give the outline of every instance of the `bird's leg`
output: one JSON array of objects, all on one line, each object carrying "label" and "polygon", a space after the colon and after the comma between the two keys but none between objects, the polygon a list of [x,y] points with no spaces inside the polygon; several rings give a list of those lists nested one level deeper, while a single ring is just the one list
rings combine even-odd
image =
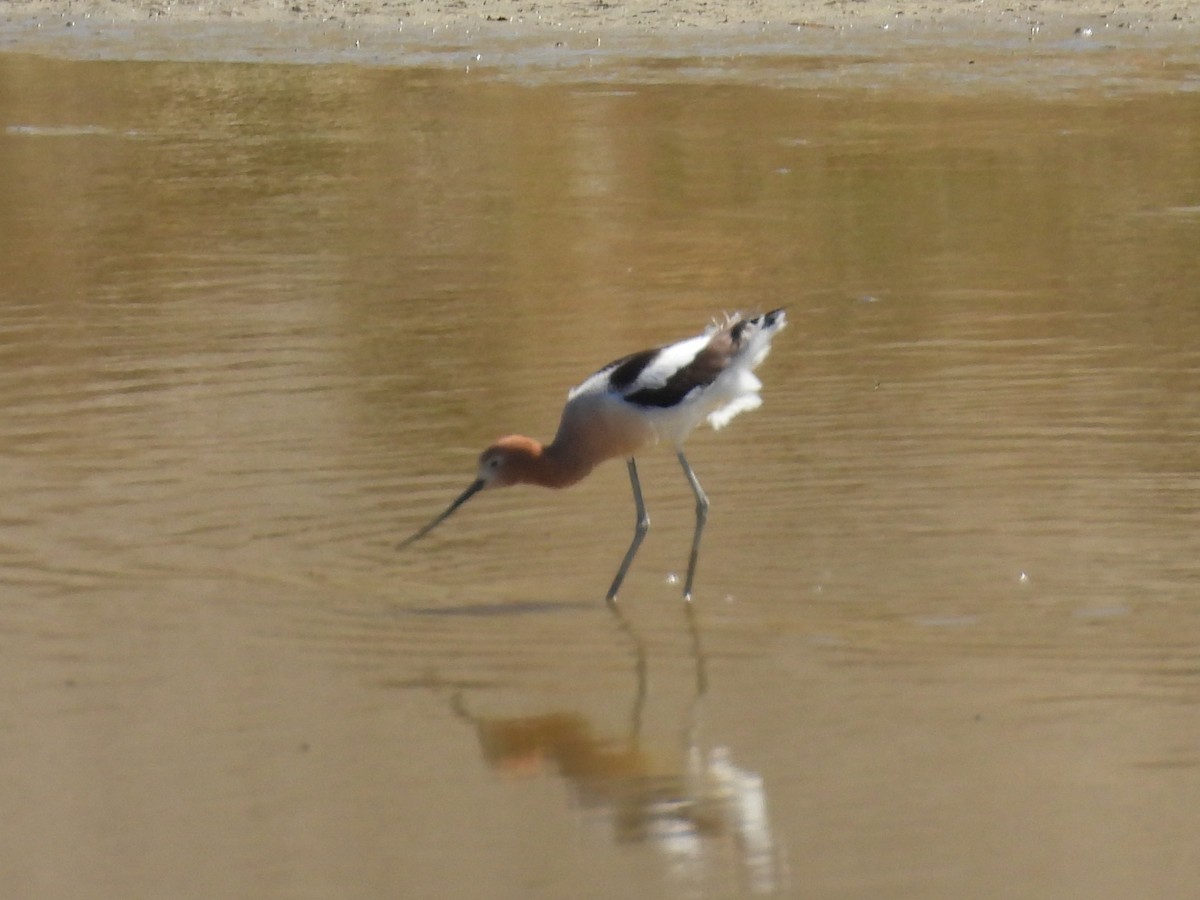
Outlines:
[{"label": "bird's leg", "polygon": [[696,499],[696,522],[684,590],[684,599],[690,602],[692,595],[692,589],[702,532],[706,522],[709,502],[699,482],[683,452],[679,450],[677,455]]},{"label": "bird's leg", "polygon": [[636,520],[634,536],[618,570],[606,597],[606,601],[610,606],[614,604],[617,593],[644,537],[649,527],[649,520],[644,503],[636,466],[635,458],[630,457],[627,462],[636,509]]}]

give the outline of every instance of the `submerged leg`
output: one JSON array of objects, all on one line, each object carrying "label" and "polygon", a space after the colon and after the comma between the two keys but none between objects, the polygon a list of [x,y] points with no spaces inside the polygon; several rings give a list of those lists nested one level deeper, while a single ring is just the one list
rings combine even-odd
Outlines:
[{"label": "submerged leg", "polygon": [[606,597],[606,601],[610,606],[614,603],[616,595],[643,539],[649,527],[649,520],[645,507],[637,471],[635,459],[630,457],[627,462],[636,509],[636,520],[634,536],[618,570]]},{"label": "submerged leg", "polygon": [[679,450],[677,455],[690,485],[696,498],[696,522],[684,590],[684,599],[690,601],[702,532],[706,522],[709,502],[683,452]]}]

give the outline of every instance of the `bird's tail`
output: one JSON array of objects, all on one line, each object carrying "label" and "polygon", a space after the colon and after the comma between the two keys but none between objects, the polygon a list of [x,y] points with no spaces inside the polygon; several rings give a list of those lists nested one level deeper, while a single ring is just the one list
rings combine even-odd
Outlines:
[{"label": "bird's tail", "polygon": [[767,356],[773,336],[787,325],[785,308],[779,308],[756,317],[735,322],[732,326],[730,333],[735,346],[737,357],[748,360],[751,371],[757,367]]},{"label": "bird's tail", "polygon": [[730,401],[709,413],[707,420],[714,429],[722,428],[739,413],[755,409],[763,403],[757,392],[763,385],[752,372],[768,355],[773,335],[786,326],[786,315],[784,309],[780,308],[750,319],[733,319],[728,325],[730,337],[733,344],[733,355],[730,367],[722,377],[727,379],[727,388],[730,393]]}]

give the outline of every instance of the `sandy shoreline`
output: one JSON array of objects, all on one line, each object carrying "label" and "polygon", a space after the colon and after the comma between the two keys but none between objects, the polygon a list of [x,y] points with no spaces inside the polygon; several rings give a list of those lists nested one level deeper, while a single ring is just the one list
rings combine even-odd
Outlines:
[{"label": "sandy shoreline", "polygon": [[439,68],[537,80],[720,80],[816,87],[868,88],[897,81],[950,92],[1001,89],[1044,96],[1079,90],[1165,91],[1200,90],[1200,0],[834,0],[407,0],[0,0],[0,53],[29,53],[69,59],[271,62]]},{"label": "sandy shoreline", "polygon": [[1103,28],[1107,30],[1196,32],[1200,17],[1193,0],[1021,0],[1016,3],[986,0],[691,0],[246,0],[51,0],[7,0],[0,8],[0,20],[21,26],[70,27],[89,20],[95,23],[170,22],[321,23],[377,29],[463,27],[488,23],[571,29],[671,32],[681,29],[721,30],[733,26],[784,26],[837,29],[899,25],[950,26],[991,30],[1048,27]]}]

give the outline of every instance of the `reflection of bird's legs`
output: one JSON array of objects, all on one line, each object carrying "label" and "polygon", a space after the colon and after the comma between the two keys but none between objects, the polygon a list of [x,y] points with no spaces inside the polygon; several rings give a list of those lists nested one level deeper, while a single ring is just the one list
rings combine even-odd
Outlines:
[{"label": "reflection of bird's legs", "polygon": [[707,665],[707,659],[702,645],[700,632],[694,606],[688,603],[685,607],[685,613],[692,642],[692,651],[696,669],[696,688],[697,700],[706,693],[708,688]]},{"label": "reflection of bird's legs", "polygon": [[450,702],[450,708],[454,715],[473,726],[477,726],[479,723],[475,716],[467,709],[462,690],[458,689],[451,695]]},{"label": "reflection of bird's legs", "polygon": [[620,630],[626,635],[633,645],[635,664],[636,690],[634,701],[631,711],[631,725],[630,740],[635,747],[640,737],[642,717],[648,690],[648,669],[645,645],[626,618],[617,604],[611,602],[608,607],[615,619]]},{"label": "reflection of bird's legs", "polygon": [[695,695],[690,705],[685,732],[685,743],[691,757],[695,760],[695,754],[699,752],[699,745],[701,726],[702,703],[708,688],[707,661],[702,644],[698,622],[693,603],[684,604],[687,622],[692,644],[692,650],[695,666]]}]

